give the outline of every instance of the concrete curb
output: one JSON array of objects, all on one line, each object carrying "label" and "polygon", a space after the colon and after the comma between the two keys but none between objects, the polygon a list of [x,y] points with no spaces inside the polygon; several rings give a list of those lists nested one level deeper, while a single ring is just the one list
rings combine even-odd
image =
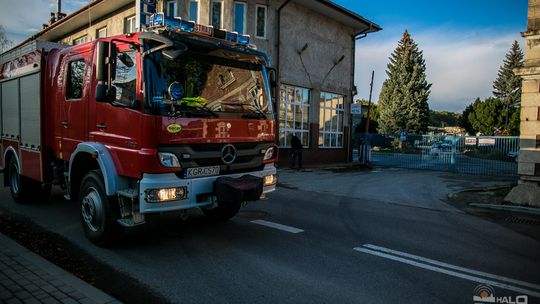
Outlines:
[{"label": "concrete curb", "polygon": [[0,234],[0,242],[6,246],[9,250],[23,258],[33,265],[46,272],[56,279],[65,283],[84,295],[89,299],[96,303],[103,304],[122,303],[100,290],[69,273],[26,248],[20,245],[13,240],[1,233]]},{"label": "concrete curb", "polygon": [[523,213],[536,215],[540,215],[540,208],[534,208],[518,206],[500,205],[491,204],[471,203],[470,206],[481,208],[497,210],[508,211],[518,212]]},{"label": "concrete curb", "polygon": [[450,198],[452,198],[461,193],[468,192],[472,192],[489,191],[493,191],[498,190],[504,188],[512,187],[515,185],[513,184],[509,184],[507,185],[503,185],[488,187],[480,187],[463,189],[458,191],[455,191],[448,193],[447,197]]}]

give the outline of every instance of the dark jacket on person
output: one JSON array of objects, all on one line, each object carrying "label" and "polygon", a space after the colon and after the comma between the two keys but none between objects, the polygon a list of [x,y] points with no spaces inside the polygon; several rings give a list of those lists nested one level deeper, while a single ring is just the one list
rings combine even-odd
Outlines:
[{"label": "dark jacket on person", "polygon": [[301,150],[302,148],[302,144],[300,140],[297,136],[292,136],[291,142],[291,146],[292,150]]}]

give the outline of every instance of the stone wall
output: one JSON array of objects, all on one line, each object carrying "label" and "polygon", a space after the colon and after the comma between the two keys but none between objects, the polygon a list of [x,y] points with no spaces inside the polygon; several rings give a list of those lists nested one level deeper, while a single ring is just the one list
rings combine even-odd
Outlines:
[{"label": "stone wall", "polygon": [[519,185],[512,190],[506,200],[518,204],[540,206],[540,188],[537,186],[540,181],[540,0],[529,0],[527,31],[521,34],[525,39],[525,66],[514,71],[523,78],[521,104],[520,143],[520,152],[518,160],[518,172],[520,176]]}]

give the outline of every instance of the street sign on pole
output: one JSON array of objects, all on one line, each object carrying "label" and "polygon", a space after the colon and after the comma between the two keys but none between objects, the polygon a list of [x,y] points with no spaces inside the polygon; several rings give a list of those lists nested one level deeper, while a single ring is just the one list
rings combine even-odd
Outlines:
[{"label": "street sign on pole", "polygon": [[351,108],[350,111],[351,115],[361,115],[362,113],[362,105],[360,104],[351,104]]}]

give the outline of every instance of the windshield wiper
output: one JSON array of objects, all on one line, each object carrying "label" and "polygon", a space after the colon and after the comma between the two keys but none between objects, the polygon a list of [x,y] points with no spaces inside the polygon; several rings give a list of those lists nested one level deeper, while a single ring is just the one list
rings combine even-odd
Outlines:
[{"label": "windshield wiper", "polygon": [[254,118],[267,119],[267,115],[264,111],[254,106],[250,105],[245,107],[251,111],[251,112],[246,113],[241,116],[243,118]]},{"label": "windshield wiper", "polygon": [[203,117],[214,116],[215,118],[219,118],[219,116],[217,113],[205,106],[201,106],[197,107],[187,107],[183,109],[176,111],[182,113],[187,113],[191,115],[196,115],[194,116],[200,115],[205,116]]}]

